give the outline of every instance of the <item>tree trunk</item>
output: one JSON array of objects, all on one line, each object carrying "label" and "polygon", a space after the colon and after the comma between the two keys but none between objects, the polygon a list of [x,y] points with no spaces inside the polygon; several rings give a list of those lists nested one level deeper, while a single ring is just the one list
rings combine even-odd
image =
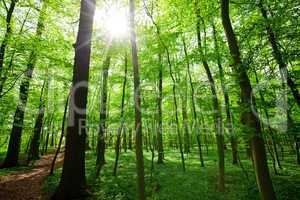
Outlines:
[{"label": "tree trunk", "polygon": [[43,97],[44,90],[45,86],[45,81],[42,87],[40,98],[40,103],[39,110],[35,125],[34,129],[34,133],[31,141],[30,146],[28,157],[28,162],[32,160],[36,160],[39,159],[39,155],[40,139],[41,130],[43,126],[43,122],[45,110],[45,103]]},{"label": "tree trunk", "polygon": [[[184,152],[187,153],[185,154],[190,153],[190,143],[189,128],[188,123],[187,106],[187,89],[185,86],[183,94],[180,95],[182,100],[181,102],[182,104],[182,117],[183,121],[184,139]],[[186,78],[185,76],[184,83],[186,87]]]},{"label": "tree trunk", "polygon": [[158,117],[157,136],[158,158],[157,162],[158,164],[162,164],[163,163],[164,155],[163,141],[162,132],[162,108],[163,90],[163,70],[161,54],[159,54],[159,79],[158,84],[159,94],[157,100],[158,113]]},{"label": "tree trunk", "polygon": [[70,99],[68,125],[67,130],[65,151],[63,169],[60,183],[58,189],[52,199],[80,199],[84,193],[86,184],[85,175],[85,145],[86,131],[85,127],[86,119],[86,110],[88,87],[89,68],[90,64],[91,42],[94,12],[96,7],[95,0],[82,0],[81,3],[79,24],[79,28],[75,48],[75,57],[73,75],[72,89]]},{"label": "tree trunk", "polygon": [[123,141],[122,145],[125,153],[127,152],[127,136],[126,131],[127,131],[126,127],[123,127]]},{"label": "tree trunk", "polygon": [[292,146],[292,150],[296,152],[296,162],[299,166],[300,164],[300,144],[299,131],[294,123],[294,122],[291,116],[290,109],[288,109],[288,111],[287,115],[288,121],[287,128],[288,128],[287,132],[292,135],[292,137],[295,147],[295,149],[293,145]]},{"label": "tree trunk", "polygon": [[128,139],[129,137],[128,147],[131,151],[132,149],[132,130],[133,129],[129,128],[129,132]]},{"label": "tree trunk", "polygon": [[136,39],[135,26],[135,4],[134,0],[129,0],[130,14],[129,19],[130,23],[130,37],[132,49],[132,60],[134,79],[134,91],[135,113],[135,123],[136,149],[136,165],[137,169],[138,187],[138,196],[140,200],[144,200],[146,199],[145,188],[144,166],[142,142],[142,124],[141,107],[140,84],[139,69],[138,56]]},{"label": "tree trunk", "polygon": [[51,164],[50,172],[49,174],[50,176],[53,175],[56,160],[61,148],[62,143],[65,131],[65,124],[67,112],[69,101],[70,94],[68,94],[67,99],[65,105],[63,117],[61,130],[61,134],[57,150],[56,151],[55,155]]},{"label": "tree trunk", "polygon": [[168,48],[165,44],[160,35],[160,31],[159,27],[154,20],[153,16],[151,14],[146,5],[144,5],[146,12],[148,16],[151,20],[156,29],[156,31],[159,41],[160,44],[164,49],[167,55],[167,60],[169,69],[169,73],[172,80],[172,86],[173,98],[175,113],[176,127],[178,143],[179,143],[179,148],[181,156],[183,171],[185,171],[185,164],[183,148],[182,140],[180,130],[178,112],[178,108],[176,96],[176,82],[175,78],[173,74],[172,66],[169,49]]},{"label": "tree trunk", "polygon": [[219,157],[218,164],[219,169],[218,186],[218,190],[222,192],[225,190],[225,182],[224,177],[225,173],[224,166],[225,168],[224,159],[224,137],[222,127],[222,116],[219,102],[215,85],[215,82],[212,75],[203,51],[201,43],[201,38],[200,25],[201,19],[199,3],[197,2],[195,6],[196,8],[196,14],[197,20],[196,27],[197,35],[198,49],[200,54],[201,60],[208,78],[210,86],[213,99],[213,109],[214,123],[216,132],[216,136],[218,153],[218,159]]},{"label": "tree trunk", "polygon": [[[267,128],[268,128],[272,143],[273,151],[272,153],[275,161],[276,161],[279,168],[282,169],[280,161],[278,154],[277,146],[274,135],[274,132],[271,126],[269,114],[267,108],[267,104],[265,100],[264,96],[261,90],[259,88],[259,93],[260,99],[262,103],[262,108],[265,114],[267,121]],[[259,85],[259,81],[256,70],[254,70],[255,77],[257,85]]]},{"label": "tree trunk", "polygon": [[242,103],[241,110],[241,120],[242,124],[246,125],[248,130],[244,130],[248,133],[250,141],[254,167],[255,168],[256,176],[257,183],[261,194],[262,199],[269,200],[275,200],[276,198],[268,168],[266,153],[264,142],[261,131],[260,120],[252,111],[253,107],[256,111],[255,99],[252,95],[252,89],[250,81],[245,68],[242,64],[240,56],[240,52],[234,31],[233,30],[229,14],[229,0],[221,0],[221,9],[222,21],[223,25],[226,35],[230,52],[234,62],[233,69],[237,76],[237,80],[240,86]]},{"label": "tree trunk", "polygon": [[107,107],[107,97],[108,77],[108,72],[110,65],[111,56],[109,51],[108,54],[104,63],[102,71],[102,87],[100,101],[100,118],[99,129],[97,146],[97,150],[96,171],[96,177],[98,177],[101,170],[101,169],[105,163],[105,135],[106,131]]},{"label": "tree trunk", "polygon": [[201,140],[200,133],[199,125],[197,115],[195,103],[195,93],[194,86],[191,74],[189,58],[185,41],[184,36],[183,39],[183,44],[185,56],[186,61],[187,65],[188,77],[189,75],[189,81],[191,89],[191,94],[192,108],[194,120],[194,122],[193,124],[195,128],[196,134],[197,143],[199,151],[199,155],[201,166],[202,167],[204,167],[204,161],[203,157]]},{"label": "tree trunk", "polygon": [[[122,90],[121,108],[120,120],[120,126],[118,130],[117,139],[115,149],[116,154],[115,163],[113,171],[113,175],[116,176],[118,163],[120,151],[120,147],[121,133],[123,128],[124,130],[124,108],[126,88],[127,78],[128,67],[127,54],[125,57],[125,70],[123,83]],[[125,136],[126,138],[126,135]]]},{"label": "tree trunk", "polygon": [[230,104],[229,95],[225,84],[223,66],[222,68],[221,62],[221,58],[219,53],[219,49],[216,29],[213,23],[212,28],[213,26],[213,32],[215,47],[216,52],[217,56],[217,61],[219,72],[219,78],[220,76],[222,90],[225,102],[226,116],[226,122],[227,128],[229,132],[230,136],[230,140],[232,152],[232,162],[233,164],[237,164],[238,162],[238,158],[237,139],[234,133],[234,131],[232,123],[232,119],[230,109]]},{"label": "tree trunk", "polygon": [[[6,168],[13,167],[18,165],[18,161],[20,149],[21,141],[21,137],[23,126],[25,111],[28,98],[28,94],[29,90],[30,82],[37,59],[38,54],[34,48],[30,54],[28,62],[26,71],[20,86],[19,95],[19,101],[15,113],[14,117],[13,124],[10,136],[9,144],[5,160],[1,168]],[[46,9],[46,3],[43,3],[40,13],[37,26],[36,33],[36,37],[39,41],[41,38],[41,36],[44,29],[44,16]]]}]

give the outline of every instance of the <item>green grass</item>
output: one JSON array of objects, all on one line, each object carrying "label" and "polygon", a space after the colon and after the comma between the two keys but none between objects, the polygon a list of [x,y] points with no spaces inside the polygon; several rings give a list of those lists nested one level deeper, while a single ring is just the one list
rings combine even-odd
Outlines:
[{"label": "green grass", "polygon": [[[251,164],[249,160],[243,159],[242,161],[249,177],[249,181],[240,167],[231,164],[230,152],[227,152],[226,157],[225,175],[226,183],[226,192],[222,193],[216,192],[217,174],[218,176],[217,165],[217,158],[214,150],[210,151],[209,155],[205,155],[205,167],[201,168],[199,164],[197,152],[196,151],[186,156],[186,172],[182,171],[180,156],[177,151],[169,151],[165,153],[165,164],[159,165],[155,163],[151,178],[151,153],[145,152],[145,170],[146,190],[148,199],[155,200],[187,200],[230,199],[240,199],[251,200],[260,199]],[[94,181],[95,155],[93,152],[89,151],[86,156],[86,171],[89,190],[92,194],[90,199],[121,200],[132,200],[137,198],[135,164],[135,156],[134,152],[121,153],[117,177],[112,176],[112,172],[114,160],[114,153],[111,149],[106,152],[106,164],[101,172],[101,177]],[[300,195],[300,174],[299,167],[291,162],[283,162],[284,169],[280,171],[280,175],[272,175],[273,182],[278,199],[296,200]],[[45,191],[50,194],[55,191],[59,181],[61,169],[57,169],[52,177],[47,178],[45,185]]]}]

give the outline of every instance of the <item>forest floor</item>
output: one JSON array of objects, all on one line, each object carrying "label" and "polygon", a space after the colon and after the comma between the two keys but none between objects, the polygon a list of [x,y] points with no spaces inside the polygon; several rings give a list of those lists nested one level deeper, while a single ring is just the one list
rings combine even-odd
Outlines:
[{"label": "forest floor", "polygon": [[[256,183],[255,177],[251,162],[246,156],[246,152],[240,152],[240,156],[244,170],[239,166],[231,164],[231,151],[226,151],[226,161],[225,172],[226,192],[222,193],[216,192],[218,170],[217,165],[217,156],[215,148],[210,148],[208,152],[204,154],[205,163],[205,167],[200,167],[198,152],[195,147],[190,154],[185,155],[186,171],[183,173],[179,151],[171,149],[165,151],[165,160],[164,164],[156,164],[157,156],[155,156],[153,169],[151,171],[151,152],[144,151],[146,191],[147,200],[212,200],[260,200],[259,193]],[[101,172],[100,178],[95,180],[95,162],[96,158],[95,151],[86,151],[86,172],[88,189],[92,195],[89,200],[137,200],[135,155],[134,151],[127,150],[127,152],[122,151],[119,162],[117,176],[113,176],[113,165],[115,158],[115,154],[114,149],[107,149],[106,154],[106,163]],[[278,200],[298,200],[300,196],[300,171],[295,162],[295,156],[286,152],[283,164],[283,169],[279,171],[280,175],[275,175],[273,171],[271,161],[269,165],[273,182]],[[56,190],[61,176],[61,168],[57,168],[53,176],[47,178],[44,184],[44,191],[50,195]]]},{"label": "forest floor", "polygon": [[[157,157],[155,156],[152,169],[151,156],[151,152],[144,151],[145,173],[147,200],[182,200],[186,199],[193,200],[258,200],[260,199],[251,162],[246,156],[245,152],[239,153],[244,170],[239,166],[231,164],[231,151],[226,151],[225,181],[226,191],[223,193],[216,192],[218,170],[217,165],[217,156],[215,148],[210,148],[204,155],[205,167],[200,167],[198,153],[195,147],[190,154],[185,155],[186,171],[183,173],[179,151],[172,149],[165,151],[165,157],[164,164],[156,164]],[[48,199],[56,189],[59,183],[62,169],[63,154],[61,153],[58,158],[54,175],[48,177],[53,154],[46,155],[29,167],[22,166],[12,169],[4,170],[0,170],[0,200],[40,200]],[[137,199],[135,155],[134,151],[127,150],[127,152],[122,151],[119,162],[117,176],[113,176],[112,172],[115,154],[113,149],[107,149],[106,154],[106,164],[101,172],[99,179],[95,179],[95,162],[96,158],[95,151],[91,150],[86,152],[86,174],[89,192],[93,195],[88,199],[93,200],[132,200]],[[295,156],[287,152],[282,163],[283,169],[279,170],[279,175],[275,175],[271,162],[269,164],[273,182],[278,200],[295,200],[299,199],[300,193],[300,172],[299,167],[295,163]]]},{"label": "forest floor", "polygon": [[[13,169],[9,169],[9,171],[0,171],[4,174],[0,174],[0,200],[35,200],[46,199],[46,195],[43,191],[43,184],[45,179],[49,174],[50,169],[54,154],[50,154],[41,157],[41,159],[34,162],[31,167],[20,167]],[[61,166],[63,162],[63,153],[60,153],[57,158],[56,163],[56,167]]]}]

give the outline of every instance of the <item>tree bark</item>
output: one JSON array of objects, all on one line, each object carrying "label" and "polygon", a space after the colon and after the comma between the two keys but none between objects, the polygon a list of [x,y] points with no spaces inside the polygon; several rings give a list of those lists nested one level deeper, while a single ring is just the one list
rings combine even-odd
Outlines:
[{"label": "tree bark", "polygon": [[162,108],[163,90],[163,70],[161,54],[158,55],[159,59],[159,79],[158,84],[159,94],[157,100],[158,116],[157,135],[157,142],[158,158],[157,162],[158,164],[162,164],[163,163],[164,155],[163,141],[162,132]]},{"label": "tree bark", "polygon": [[249,78],[247,74],[246,69],[242,64],[240,56],[240,52],[235,34],[232,27],[230,18],[229,13],[229,0],[221,0],[221,10],[222,22],[225,32],[227,38],[228,44],[233,61],[233,70],[235,71],[240,88],[242,104],[241,109],[241,122],[246,126],[248,130],[245,130],[249,136],[251,147],[253,162],[256,174],[256,178],[262,199],[269,200],[275,200],[276,198],[271,179],[269,172],[266,155],[265,147],[264,142],[261,131],[260,120],[258,116],[256,116],[254,112],[256,112],[255,99],[252,94],[252,87]]},{"label": "tree bark", "polygon": [[70,94],[68,94],[67,99],[65,105],[63,117],[61,130],[61,134],[59,142],[55,155],[51,164],[50,172],[49,174],[50,176],[53,175],[56,160],[61,148],[62,143],[65,131],[65,124],[67,113],[69,101]]},{"label": "tree bark", "polygon": [[28,162],[32,160],[38,160],[39,158],[40,137],[42,126],[43,128],[43,124],[45,109],[45,102],[43,96],[44,91],[46,82],[44,82],[43,86],[42,86],[40,98],[40,103],[39,110],[35,125],[34,129],[34,133],[31,141],[30,146],[28,157]]},{"label": "tree bark", "polygon": [[116,155],[114,167],[113,171],[113,175],[116,176],[118,163],[120,151],[120,147],[121,133],[124,128],[124,107],[126,91],[127,76],[128,68],[127,70],[128,66],[127,55],[125,57],[125,70],[123,83],[122,90],[121,108],[120,120],[120,128],[119,126],[117,137],[115,149]]},{"label": "tree bark", "polygon": [[142,144],[143,146],[142,137],[142,125],[141,106],[140,85],[139,68],[137,46],[135,28],[135,4],[134,0],[130,0],[129,2],[130,12],[129,18],[130,24],[130,36],[132,51],[132,60],[134,79],[134,91],[135,113],[135,129],[136,143],[135,147],[136,151],[136,165],[137,169],[138,189],[138,197],[140,200],[144,200],[146,199],[145,188],[144,165],[143,152]]},{"label": "tree bark", "polygon": [[[189,127],[188,122],[187,105],[187,87],[185,87],[184,86],[183,91],[184,89],[183,94],[179,95],[181,96],[182,110],[183,127],[184,133],[184,152],[187,153],[185,154],[190,153],[190,142]],[[185,76],[184,81],[184,85],[186,86],[187,81]]]},{"label": "tree bark", "polygon": [[132,149],[132,130],[133,129],[129,128],[129,132],[128,139],[129,137],[128,147],[131,151]]},{"label": "tree bark", "polygon": [[110,65],[111,56],[109,51],[108,54],[104,63],[102,71],[102,87],[100,101],[100,118],[99,129],[97,146],[97,150],[96,171],[96,177],[98,177],[101,170],[101,169],[105,163],[105,135],[107,131],[106,129],[107,109],[107,97],[108,77],[108,72]]},{"label": "tree bark", "polygon": [[61,179],[58,189],[52,199],[80,199],[84,193],[86,184],[85,173],[85,147],[86,131],[85,127],[86,119],[86,111],[88,87],[89,68],[90,64],[91,44],[93,21],[94,14],[96,5],[94,0],[82,0],[81,3],[79,25],[77,40],[75,46],[75,54],[72,87],[69,108],[69,114],[65,150],[64,161]]}]

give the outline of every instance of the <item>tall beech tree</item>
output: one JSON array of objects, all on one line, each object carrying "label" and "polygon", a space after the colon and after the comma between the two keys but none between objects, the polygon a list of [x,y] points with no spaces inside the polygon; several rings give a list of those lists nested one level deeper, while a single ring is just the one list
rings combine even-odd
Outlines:
[{"label": "tall beech tree", "polygon": [[75,45],[75,54],[72,85],[69,108],[69,115],[67,129],[65,150],[64,161],[60,183],[56,192],[53,197],[53,199],[79,199],[85,192],[86,179],[85,178],[85,161],[86,129],[85,125],[88,88],[88,83],[91,48],[91,42],[93,25],[95,8],[96,8],[95,0],[82,0],[81,2],[79,24],[77,39]]},{"label": "tall beech tree", "polygon": [[237,81],[240,87],[241,107],[241,121],[245,126],[244,130],[248,135],[250,141],[252,153],[253,162],[255,170],[257,183],[261,194],[261,197],[266,200],[272,200],[276,199],[276,198],[268,168],[265,147],[260,124],[260,120],[254,111],[256,111],[255,98],[252,92],[252,88],[247,72],[246,66],[242,64],[240,50],[238,44],[234,31],[232,27],[230,18],[229,13],[229,0],[221,0],[221,12],[222,22],[226,36],[231,55],[233,60],[233,69],[237,77]]},{"label": "tall beech tree", "polygon": [[138,197],[140,200],[144,200],[146,199],[145,188],[144,165],[143,151],[142,132],[141,99],[140,88],[139,65],[138,58],[138,54],[136,38],[135,27],[135,1],[133,0],[129,0],[129,21],[130,37],[132,53],[133,77],[134,75],[134,94],[135,116],[135,142],[136,160],[138,191]]}]

